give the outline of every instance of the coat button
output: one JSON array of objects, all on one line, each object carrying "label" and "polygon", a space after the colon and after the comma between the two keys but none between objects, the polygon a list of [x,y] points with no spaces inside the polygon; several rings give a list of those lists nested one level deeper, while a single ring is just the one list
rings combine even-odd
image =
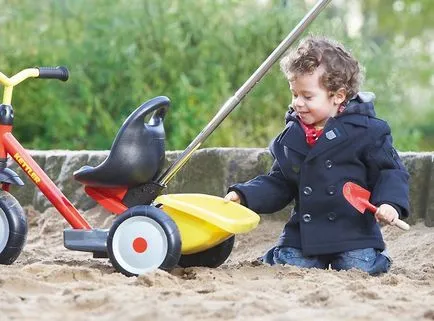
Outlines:
[{"label": "coat button", "polygon": [[337,216],[335,212],[329,212],[327,216],[330,221],[334,221],[335,220]]},{"label": "coat button", "polygon": [[307,223],[311,221],[311,215],[309,214],[304,214],[303,217],[302,216],[304,222]]},{"label": "coat button", "polygon": [[326,160],[325,163],[325,167],[328,169],[332,168],[333,164],[334,163],[330,160]]},{"label": "coat button", "polygon": [[336,186],[332,185],[328,186],[326,190],[328,195],[332,195],[331,196],[335,194],[336,192]]},{"label": "coat button", "polygon": [[309,195],[313,194],[312,193],[312,188],[308,186],[307,186],[303,188],[303,193],[308,196]]}]

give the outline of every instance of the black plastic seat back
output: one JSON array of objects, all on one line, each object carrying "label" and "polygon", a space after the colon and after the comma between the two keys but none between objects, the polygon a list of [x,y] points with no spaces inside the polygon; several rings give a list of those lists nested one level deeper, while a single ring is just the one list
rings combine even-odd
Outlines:
[{"label": "black plastic seat back", "polygon": [[[101,164],[96,167],[85,166],[73,173],[75,179],[86,185],[92,186],[113,187],[127,186],[130,187],[149,182],[156,178],[160,173],[165,161],[165,135],[163,121],[170,105],[170,100],[164,96],[159,96],[146,102],[136,109],[125,121],[119,130],[111,148],[109,156]],[[146,116],[154,112],[148,123],[145,123]]]}]

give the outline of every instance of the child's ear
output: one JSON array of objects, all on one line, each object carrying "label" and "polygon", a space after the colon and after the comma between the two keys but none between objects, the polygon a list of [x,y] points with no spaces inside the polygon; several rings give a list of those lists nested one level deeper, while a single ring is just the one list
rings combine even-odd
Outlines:
[{"label": "child's ear", "polygon": [[334,95],[334,102],[336,105],[340,105],[346,100],[347,92],[345,89],[346,88],[341,88],[337,90]]}]

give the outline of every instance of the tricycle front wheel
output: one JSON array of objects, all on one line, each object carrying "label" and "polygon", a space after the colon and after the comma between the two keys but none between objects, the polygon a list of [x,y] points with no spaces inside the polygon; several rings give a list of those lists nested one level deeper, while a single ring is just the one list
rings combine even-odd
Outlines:
[{"label": "tricycle front wheel", "polygon": [[26,217],[22,208],[16,199],[8,192],[0,190],[0,264],[8,265],[13,263],[18,257],[22,251],[26,240],[28,230]]},{"label": "tricycle front wheel", "polygon": [[215,268],[219,266],[224,263],[229,256],[234,246],[235,234],[221,243],[215,246],[204,251],[192,254],[185,255],[181,255],[178,264],[179,266],[184,268],[188,267],[197,266]]}]

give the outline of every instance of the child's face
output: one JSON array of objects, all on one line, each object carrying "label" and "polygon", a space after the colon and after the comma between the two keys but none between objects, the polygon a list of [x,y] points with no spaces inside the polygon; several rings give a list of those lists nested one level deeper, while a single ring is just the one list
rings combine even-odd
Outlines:
[{"label": "child's face", "polygon": [[292,105],[298,115],[305,124],[312,125],[319,127],[323,127],[328,119],[335,116],[341,103],[345,100],[345,96],[341,90],[336,93],[333,93],[325,89],[320,83],[320,78],[324,70],[320,65],[312,74],[305,74],[299,75],[293,80],[289,82],[293,96]]}]

